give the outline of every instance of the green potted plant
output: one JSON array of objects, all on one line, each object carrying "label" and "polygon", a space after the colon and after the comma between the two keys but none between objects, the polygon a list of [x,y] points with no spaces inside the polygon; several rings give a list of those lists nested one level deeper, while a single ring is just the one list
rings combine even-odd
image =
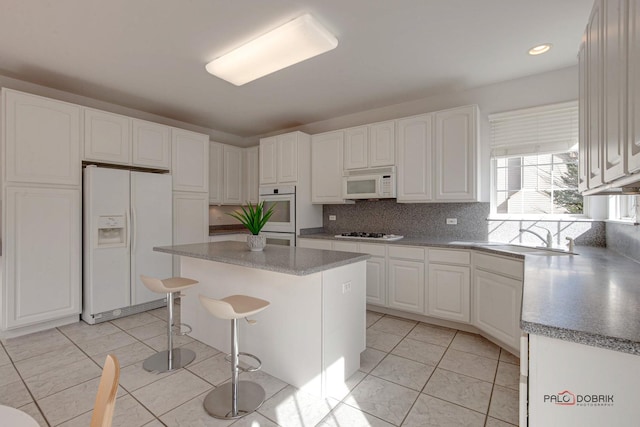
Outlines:
[{"label": "green potted plant", "polygon": [[274,203],[265,212],[264,205],[264,200],[253,206],[250,201],[247,208],[241,207],[242,212],[237,211],[226,214],[240,221],[251,233],[247,238],[247,244],[251,251],[262,251],[266,244],[266,237],[259,234],[274,212]]}]

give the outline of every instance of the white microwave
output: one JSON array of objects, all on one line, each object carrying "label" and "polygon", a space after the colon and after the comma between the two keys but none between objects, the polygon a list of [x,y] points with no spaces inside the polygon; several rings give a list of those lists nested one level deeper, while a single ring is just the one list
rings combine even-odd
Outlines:
[{"label": "white microwave", "polygon": [[396,198],[396,173],[395,166],[344,171],[343,178],[343,198],[348,199],[365,199]]}]

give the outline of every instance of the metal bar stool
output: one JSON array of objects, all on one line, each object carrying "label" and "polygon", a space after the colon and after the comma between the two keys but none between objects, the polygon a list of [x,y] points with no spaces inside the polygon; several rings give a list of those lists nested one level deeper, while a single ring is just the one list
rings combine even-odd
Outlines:
[{"label": "metal bar stool", "polygon": [[[232,378],[230,383],[226,383],[212,390],[206,397],[203,404],[204,408],[209,415],[222,419],[235,419],[245,416],[258,409],[264,401],[265,391],[259,384],[249,381],[238,381],[239,371],[250,372],[259,370],[262,362],[256,356],[238,351],[238,319],[245,318],[249,324],[253,324],[257,321],[247,319],[248,316],[258,313],[271,304],[267,301],[244,295],[234,295],[218,300],[199,295],[199,299],[206,310],[212,315],[220,319],[231,320],[231,354],[226,357],[231,363]],[[256,360],[259,366],[246,368],[240,366],[239,355],[248,357]]]},{"label": "metal bar stool", "polygon": [[[154,292],[166,294],[167,302],[168,322],[167,331],[167,350],[158,352],[146,359],[143,363],[143,367],[146,371],[153,372],[164,372],[176,370],[188,365],[195,359],[195,354],[192,350],[180,348],[173,349],[173,334],[174,320],[173,316],[174,302],[174,294],[200,283],[195,280],[181,277],[175,277],[162,280],[155,278],[142,275],[140,277],[144,285],[150,290]],[[190,325],[180,324],[178,326],[186,326],[188,330],[180,335],[188,334],[191,330]]]}]

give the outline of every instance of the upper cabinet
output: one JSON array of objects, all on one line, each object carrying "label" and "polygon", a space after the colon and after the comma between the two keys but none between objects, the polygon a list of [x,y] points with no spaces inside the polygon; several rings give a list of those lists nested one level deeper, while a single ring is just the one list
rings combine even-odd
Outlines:
[{"label": "upper cabinet", "polygon": [[46,184],[81,185],[80,148],[80,106],[6,89],[2,89],[2,96],[5,121],[4,137],[5,163],[6,167],[5,176],[7,182],[39,183]]},{"label": "upper cabinet", "polygon": [[281,184],[295,184],[298,182],[299,152],[300,145],[308,145],[310,140],[309,135],[299,132],[292,132],[286,134],[260,139],[259,158],[260,185]]},{"label": "upper cabinet", "polygon": [[471,105],[397,120],[397,183],[397,202],[467,202],[478,201],[479,167],[478,106]]},{"label": "upper cabinet", "polygon": [[243,203],[242,191],[243,185],[243,171],[242,167],[243,161],[243,150],[240,148],[228,145],[224,145],[223,148],[224,169],[223,190],[223,204],[230,204],[239,205]]},{"label": "upper cabinet", "polygon": [[478,152],[478,105],[471,105],[435,113],[435,136],[434,140],[435,150],[435,199],[439,201],[478,201],[478,163],[479,159]]},{"label": "upper cabinet", "polygon": [[244,199],[243,204],[253,203],[254,204],[258,203],[259,191],[259,146],[254,146],[256,147],[244,148],[244,155],[243,168],[244,172],[243,177],[243,197]]},{"label": "upper cabinet", "polygon": [[129,164],[131,156],[131,119],[127,117],[111,113],[88,108],[84,108],[84,159],[120,164]]},{"label": "upper cabinet", "polygon": [[209,150],[209,204],[221,205],[223,201],[224,169],[223,144],[212,141],[211,140]]},{"label": "upper cabinet", "polygon": [[589,18],[579,55],[580,83],[580,152],[581,168],[579,178],[579,189],[595,195],[600,191],[632,185],[637,186],[640,175],[633,175],[640,170],[640,138],[638,130],[640,123],[638,111],[640,100],[639,92],[640,78],[639,54],[640,50],[640,11],[639,0],[596,0]]},{"label": "upper cabinet", "polygon": [[340,130],[314,135],[312,136],[311,149],[311,171],[312,175],[311,182],[312,186],[311,191],[311,199],[312,203],[328,204],[341,203],[346,203],[342,196],[343,150],[345,131]]},{"label": "upper cabinet", "polygon": [[132,154],[131,165],[161,169],[171,169],[170,127],[137,119],[132,119]]},{"label": "upper cabinet", "polygon": [[379,123],[351,128],[344,130],[344,170],[367,168],[367,167],[390,166],[395,164],[395,121],[387,121]]},{"label": "upper cabinet", "polygon": [[209,139],[208,135],[200,134],[194,132],[173,128],[171,134],[172,160],[173,190],[178,191],[201,192],[208,193],[209,175]]},{"label": "upper cabinet", "polygon": [[397,166],[397,202],[427,202],[433,200],[433,173],[432,169],[433,159],[433,114],[425,114],[397,120],[398,137],[397,142],[398,161]]}]

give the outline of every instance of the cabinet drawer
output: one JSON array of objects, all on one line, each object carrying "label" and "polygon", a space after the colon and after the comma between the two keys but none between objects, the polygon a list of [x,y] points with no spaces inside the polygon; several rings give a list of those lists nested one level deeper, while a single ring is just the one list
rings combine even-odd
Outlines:
[{"label": "cabinet drawer", "polygon": [[474,258],[475,267],[479,269],[491,271],[500,274],[518,279],[523,281],[523,261],[511,259],[504,257],[475,253]]},{"label": "cabinet drawer", "polygon": [[298,247],[307,248],[317,249],[330,250],[332,249],[332,243],[330,240],[310,239],[299,239],[297,245]]},{"label": "cabinet drawer", "polygon": [[424,254],[425,256],[424,248],[413,247],[393,246],[389,246],[389,256],[395,258],[399,258],[415,260],[420,260],[424,261]]},{"label": "cabinet drawer", "polygon": [[385,256],[386,249],[385,251],[385,245],[375,244],[364,243],[360,243],[360,245],[359,252],[381,257]]},{"label": "cabinet drawer", "polygon": [[358,252],[358,247],[357,249],[358,244],[355,242],[335,242],[334,240],[333,244],[333,248],[332,249],[337,251],[354,252]]},{"label": "cabinet drawer", "polygon": [[470,265],[470,252],[466,251],[454,250],[428,249],[428,256],[429,262],[442,263],[453,264],[457,264]]}]

